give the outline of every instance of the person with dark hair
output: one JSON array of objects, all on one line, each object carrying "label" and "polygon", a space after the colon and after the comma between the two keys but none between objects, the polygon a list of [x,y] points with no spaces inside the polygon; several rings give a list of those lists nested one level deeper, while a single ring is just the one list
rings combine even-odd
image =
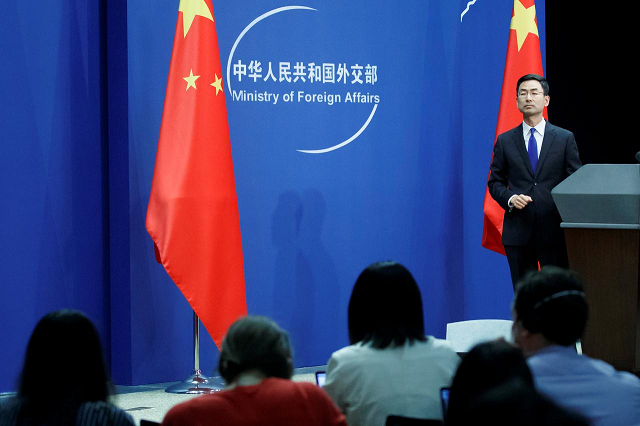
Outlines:
[{"label": "person with dark hair", "polygon": [[580,426],[591,426],[587,419],[576,413],[563,409],[539,393],[530,385],[518,380],[510,380],[485,391],[469,402],[469,404],[456,422],[444,422],[448,426],[455,425],[466,426],[476,424],[485,424],[493,426]]},{"label": "person with dark hair", "polygon": [[329,361],[325,389],[346,416],[349,426],[371,426],[384,425],[387,417],[391,415],[422,419],[442,419],[440,388],[448,386],[461,359],[448,342],[425,335],[422,300],[419,288],[411,273],[401,264],[394,262],[377,262],[366,268],[359,276],[352,291],[348,309],[348,325],[350,345],[333,353]]},{"label": "person with dark hair", "polygon": [[543,116],[544,109],[550,103],[549,86],[545,78],[535,74],[527,74],[518,80],[516,90],[516,104],[523,117],[522,124],[498,136],[495,142],[488,183],[489,194],[505,211],[503,222],[502,239],[510,269],[513,286],[530,270],[537,270],[538,264],[568,267],[568,262],[564,234],[560,227],[561,218],[551,194],[551,190],[582,166],[573,133],[547,122]]},{"label": "person with dark hair", "polygon": [[466,354],[457,370],[452,382],[446,419],[448,424],[461,424],[456,418],[464,414],[471,402],[486,390],[515,379],[533,388],[533,379],[524,357],[519,349],[503,340],[497,340],[476,345]]},{"label": "person with dark hair", "polygon": [[73,310],[60,310],[45,315],[37,324],[28,343],[24,364],[19,382],[19,388],[16,397],[7,399],[0,404],[0,425],[7,426],[31,425],[128,426],[134,425],[132,418],[122,410],[108,403],[108,399],[111,389],[98,332],[89,319],[81,312]]},{"label": "person with dark hair", "polygon": [[551,266],[547,266],[526,275],[517,285],[513,305],[513,334],[515,343],[523,350],[538,390],[561,406],[574,410],[588,418],[595,426],[616,425],[640,425],[640,380],[632,374],[616,371],[610,364],[577,353],[575,344],[582,336],[588,320],[588,305],[581,279],[573,271]]},{"label": "person with dark hair", "polygon": [[221,375],[227,384],[223,391],[195,398],[177,405],[170,409],[161,424],[166,426],[219,425],[268,426],[274,425],[346,426],[345,418],[325,393],[315,384],[303,382],[294,382],[290,380],[293,373],[292,356],[288,334],[268,318],[259,316],[247,316],[236,321],[228,330],[222,345],[218,367]]},{"label": "person with dark hair", "polygon": [[445,422],[446,426],[464,426],[472,424],[509,425],[577,425],[588,425],[586,419],[563,410],[536,392],[531,372],[521,351],[502,339],[478,344],[465,355],[453,379]]}]

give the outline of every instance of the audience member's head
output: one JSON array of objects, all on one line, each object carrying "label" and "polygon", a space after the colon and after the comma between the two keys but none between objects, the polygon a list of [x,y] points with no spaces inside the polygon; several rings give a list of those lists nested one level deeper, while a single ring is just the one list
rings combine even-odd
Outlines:
[{"label": "audience member's head", "polygon": [[470,403],[487,390],[510,381],[516,380],[533,389],[533,378],[522,352],[516,347],[503,340],[496,340],[476,345],[464,356],[451,385],[448,417],[457,424],[456,418],[466,411]]},{"label": "audience member's head", "polygon": [[545,266],[539,271],[533,271],[527,274],[516,286],[513,307],[514,324],[513,329],[514,339],[527,355],[543,347],[554,344],[568,346],[575,344],[583,335],[588,317],[588,305],[580,278],[572,271],[552,266]]},{"label": "audience member's head", "polygon": [[75,414],[82,403],[89,401],[106,401],[110,392],[109,380],[98,332],[92,323],[82,312],[71,310],[60,310],[46,315],[37,323],[28,343],[24,364],[20,379],[18,396],[23,403],[22,417],[61,418],[73,419],[70,424],[75,422]]},{"label": "audience member's head", "polygon": [[227,383],[232,383],[241,374],[247,372],[253,372],[263,377],[273,377],[290,379],[293,373],[292,356],[288,334],[270,319],[260,316],[247,316],[238,320],[230,326],[222,344],[218,367],[221,375]]},{"label": "audience member's head", "polygon": [[370,343],[373,347],[381,349],[394,345],[403,345],[406,341],[425,340],[424,322],[421,295],[418,285],[409,271],[401,264],[394,262],[387,261],[375,263],[369,266],[361,273],[356,282],[353,289],[348,309],[348,326],[350,343]]},{"label": "audience member's head", "polygon": [[587,425],[582,419],[565,412],[539,394],[535,389],[531,372],[520,349],[501,339],[479,344],[474,347],[464,356],[451,385],[449,404],[445,424],[453,426],[475,424],[510,425]]},{"label": "audience member's head", "polygon": [[559,407],[536,391],[530,384],[518,379],[512,379],[485,391],[470,401],[455,423],[447,421],[447,425],[458,425],[489,424],[493,426],[510,426],[514,425],[525,426],[589,426],[588,421],[575,413],[569,412]]}]

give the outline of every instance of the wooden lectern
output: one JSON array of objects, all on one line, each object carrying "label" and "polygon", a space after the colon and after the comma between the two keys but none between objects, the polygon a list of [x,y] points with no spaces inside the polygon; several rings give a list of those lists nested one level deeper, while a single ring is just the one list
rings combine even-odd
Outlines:
[{"label": "wooden lectern", "polygon": [[640,373],[640,165],[622,165],[590,164],[582,167],[567,179],[553,189],[552,195],[563,220],[561,225],[565,233],[570,267],[582,276],[589,305],[589,320],[582,344],[584,353],[612,364],[616,369]]}]

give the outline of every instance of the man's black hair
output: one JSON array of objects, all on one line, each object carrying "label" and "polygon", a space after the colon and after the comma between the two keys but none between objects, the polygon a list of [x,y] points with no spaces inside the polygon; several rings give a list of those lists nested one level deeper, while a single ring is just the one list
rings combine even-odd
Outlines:
[{"label": "man's black hair", "polygon": [[560,345],[567,346],[575,344],[583,335],[588,318],[588,306],[581,279],[576,273],[569,270],[553,266],[545,266],[539,271],[530,271],[516,286],[513,308],[515,315],[515,320],[520,321],[525,329],[533,333],[541,333],[547,340]]},{"label": "man's black hair", "polygon": [[516,90],[516,94],[519,95],[519,88],[521,84],[525,81],[534,80],[538,81],[541,85],[543,90],[544,96],[549,96],[549,85],[546,79],[540,75],[534,74],[527,74],[519,78],[517,83]]}]

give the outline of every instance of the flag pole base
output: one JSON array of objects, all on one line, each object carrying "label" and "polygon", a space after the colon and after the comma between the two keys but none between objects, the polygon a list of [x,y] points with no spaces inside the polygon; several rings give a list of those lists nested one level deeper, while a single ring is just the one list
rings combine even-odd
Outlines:
[{"label": "flag pole base", "polygon": [[194,370],[189,377],[182,381],[172,385],[165,389],[165,392],[169,393],[184,394],[207,394],[216,392],[222,390],[224,387],[224,380],[220,377],[216,377],[210,378],[202,375],[201,370]]}]

